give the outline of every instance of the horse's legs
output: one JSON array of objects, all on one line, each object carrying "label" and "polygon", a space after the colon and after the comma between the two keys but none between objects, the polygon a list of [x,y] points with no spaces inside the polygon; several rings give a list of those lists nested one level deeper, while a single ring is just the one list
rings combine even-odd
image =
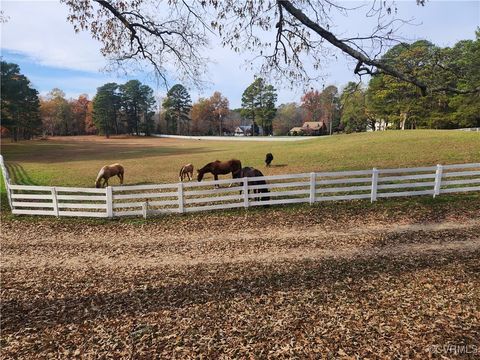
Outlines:
[{"label": "horse's legs", "polygon": [[[214,180],[217,181],[218,179],[218,175],[216,174],[214,174]],[[218,189],[219,187],[219,185],[218,184],[214,184],[216,185],[213,187]]]},{"label": "horse's legs", "polygon": [[120,173],[116,176],[118,176],[120,180],[120,183],[122,186],[123,182],[123,175],[124,174]]},{"label": "horse's legs", "polygon": [[[236,172],[238,173],[234,173],[232,170],[232,179],[235,179],[241,177],[237,175],[235,175],[240,173]],[[227,187],[232,187],[233,185],[233,183],[229,183],[231,184]]]}]

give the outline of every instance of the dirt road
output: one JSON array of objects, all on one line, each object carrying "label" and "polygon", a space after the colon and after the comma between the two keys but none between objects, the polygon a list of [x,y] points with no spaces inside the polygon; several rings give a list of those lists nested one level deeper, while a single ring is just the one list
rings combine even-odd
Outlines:
[{"label": "dirt road", "polygon": [[450,345],[461,345],[470,350],[453,355],[468,358],[480,355],[480,220],[475,212],[446,212],[434,221],[425,221],[422,216],[368,214],[361,216],[326,215],[321,219],[273,211],[243,216],[216,215],[155,220],[140,224],[117,222],[104,224],[57,221],[7,221],[2,224],[2,358],[105,358],[109,357],[141,358],[164,357],[185,358],[203,355],[210,358],[255,357],[311,357],[337,358],[353,356],[373,358],[398,357],[422,358],[440,356],[452,357]]}]

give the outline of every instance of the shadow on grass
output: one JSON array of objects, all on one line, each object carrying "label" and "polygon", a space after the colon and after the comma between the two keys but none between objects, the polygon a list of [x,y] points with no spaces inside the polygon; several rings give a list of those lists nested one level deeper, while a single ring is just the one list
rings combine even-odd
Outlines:
[{"label": "shadow on grass", "polygon": [[35,162],[40,164],[45,163],[51,164],[81,161],[98,160],[116,162],[133,159],[138,159],[143,161],[150,157],[186,155],[184,160],[180,161],[187,163],[191,155],[215,152],[215,150],[204,147],[174,147],[154,146],[148,145],[143,147],[126,143],[125,145],[117,144],[104,144],[101,146],[98,144],[72,143],[63,145],[61,144],[49,144],[50,146],[43,148],[33,143],[28,151],[16,152],[18,148],[9,153],[9,148],[1,149],[6,161],[26,161]]},{"label": "shadow on grass", "polygon": [[[329,303],[334,304],[341,299],[356,302],[366,298],[375,301],[379,288],[384,287],[398,289],[407,286],[403,277],[424,270],[439,270],[461,264],[463,275],[478,279],[480,252],[468,253],[446,253],[403,257],[398,255],[351,259],[341,258],[317,260],[288,261],[269,263],[226,263],[210,265],[204,264],[172,268],[166,267],[150,271],[140,270],[130,272],[127,278],[112,276],[117,279],[105,280],[105,272],[100,269],[89,269],[89,284],[108,282],[112,287],[123,282],[126,286],[110,292],[94,292],[90,295],[78,296],[71,294],[51,299],[41,296],[34,298],[27,295],[21,299],[4,299],[2,306],[2,328],[5,333],[13,333],[29,326],[38,330],[71,323],[80,324],[107,318],[114,319],[122,316],[137,315],[175,309],[180,310],[187,307],[209,303],[225,303],[237,297],[249,298],[254,297],[275,296],[275,292],[296,292],[315,291],[316,295],[311,299],[312,303],[325,304]],[[42,275],[49,277],[44,284],[63,282],[70,277],[67,273],[60,274],[59,269],[41,269]],[[145,284],[127,291],[128,284],[133,282],[137,284]],[[165,284],[165,279],[176,279],[175,283]],[[40,291],[49,292],[48,286]],[[77,284],[64,284],[68,288]]]},{"label": "shadow on grass", "polygon": [[13,184],[26,185],[38,185],[29,175],[21,165],[17,163],[13,162],[9,162],[6,166],[7,169],[10,175],[11,180]]}]

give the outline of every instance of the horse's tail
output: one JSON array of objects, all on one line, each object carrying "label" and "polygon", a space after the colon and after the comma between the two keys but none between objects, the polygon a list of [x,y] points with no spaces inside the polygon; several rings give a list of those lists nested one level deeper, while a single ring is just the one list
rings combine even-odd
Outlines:
[{"label": "horse's tail", "polygon": [[123,184],[124,180],[124,168],[123,166],[119,164],[119,172],[120,184],[124,185]]}]

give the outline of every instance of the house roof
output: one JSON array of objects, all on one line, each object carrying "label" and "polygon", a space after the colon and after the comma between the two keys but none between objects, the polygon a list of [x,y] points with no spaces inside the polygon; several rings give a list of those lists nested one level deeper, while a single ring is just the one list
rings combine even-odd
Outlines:
[{"label": "house roof", "polygon": [[302,127],[295,127],[291,129],[290,128],[290,132],[300,132],[304,130]]},{"label": "house roof", "polygon": [[323,121],[318,121],[320,122],[305,122],[302,126],[303,129],[307,128],[311,130],[320,130],[324,125]]},{"label": "house roof", "polygon": [[[237,130],[239,129],[243,131],[250,131],[252,127],[251,125],[239,125],[241,126],[237,126],[236,129]],[[262,128],[262,126],[257,126],[260,131]]]}]

